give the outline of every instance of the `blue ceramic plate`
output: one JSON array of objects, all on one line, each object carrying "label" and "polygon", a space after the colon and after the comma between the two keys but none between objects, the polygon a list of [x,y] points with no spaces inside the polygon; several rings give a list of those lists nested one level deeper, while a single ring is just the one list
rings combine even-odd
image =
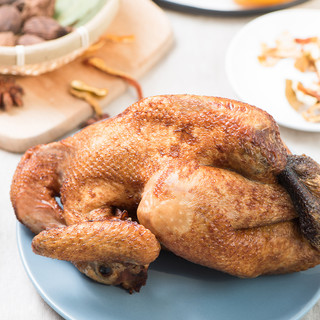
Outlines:
[{"label": "blue ceramic plate", "polygon": [[27,228],[18,223],[17,230],[17,239],[22,261],[31,280],[43,299],[57,312],[66,319],[84,319],[149,320],[168,319],[187,320],[220,319],[272,320],[298,319],[304,315],[317,301],[320,297],[320,266],[307,271],[293,274],[274,276],[266,276],[253,279],[240,279],[190,263],[167,252],[163,252],[159,258],[150,267],[147,285],[141,289],[141,293],[129,294],[121,288],[102,285],[94,282],[81,274],[72,264],[35,255],[30,248],[33,235]]}]

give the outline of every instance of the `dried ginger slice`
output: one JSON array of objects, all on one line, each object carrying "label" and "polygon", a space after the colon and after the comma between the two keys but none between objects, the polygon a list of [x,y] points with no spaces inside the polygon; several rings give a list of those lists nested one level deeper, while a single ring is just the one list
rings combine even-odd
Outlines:
[{"label": "dried ginger slice", "polygon": [[109,90],[105,88],[99,88],[91,86],[80,80],[72,80],[70,84],[72,88],[79,91],[83,91],[91,93],[100,98],[104,97],[107,95],[108,95]]},{"label": "dried ginger slice", "polygon": [[124,35],[107,34],[100,37],[102,38],[100,39],[117,43],[131,43],[135,41],[135,36],[134,34]]},{"label": "dried ginger slice", "polygon": [[97,100],[88,92],[83,91],[79,91],[72,88],[69,89],[70,93],[74,96],[85,101],[92,107],[94,111],[97,116],[102,116],[103,114],[101,107]]},{"label": "dried ginger slice", "polygon": [[135,35],[132,34],[128,35],[122,35],[108,34],[100,37],[98,41],[91,45],[84,53],[85,55],[90,54],[91,54],[97,51],[107,44],[108,42],[119,43],[131,43],[135,41]]}]

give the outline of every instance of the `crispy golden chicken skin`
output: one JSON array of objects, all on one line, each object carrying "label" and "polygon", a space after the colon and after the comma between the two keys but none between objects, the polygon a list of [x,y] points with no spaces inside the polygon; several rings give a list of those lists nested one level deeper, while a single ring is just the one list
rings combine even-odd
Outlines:
[{"label": "crispy golden chicken skin", "polygon": [[[189,95],[170,95],[147,98],[134,104],[118,116],[90,126],[71,137],[61,141],[29,149],[22,158],[14,176],[11,189],[11,199],[17,218],[36,234],[32,244],[35,253],[72,262],[82,272],[97,281],[108,284],[119,284],[131,291],[138,291],[145,282],[149,264],[157,258],[161,245],[185,259],[241,277],[255,277],[263,274],[293,272],[310,268],[320,263],[319,242],[319,220],[320,166],[312,160],[303,156],[291,156],[281,139],[276,122],[266,112],[244,103],[227,99]],[[55,200],[60,197],[63,208]]]}]

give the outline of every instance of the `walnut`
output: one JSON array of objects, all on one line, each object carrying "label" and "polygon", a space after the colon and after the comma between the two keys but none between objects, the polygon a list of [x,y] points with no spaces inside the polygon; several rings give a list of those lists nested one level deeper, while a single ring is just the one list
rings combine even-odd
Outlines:
[{"label": "walnut", "polygon": [[29,19],[25,22],[23,29],[23,33],[36,35],[46,40],[50,40],[58,38],[65,35],[70,32],[69,28],[62,27],[57,21],[52,18],[44,16],[37,16]]},{"label": "walnut", "polygon": [[14,32],[12,33],[17,33],[21,30],[22,19],[20,11],[14,6],[8,5],[2,5],[4,6],[0,6],[0,32],[9,31]]},{"label": "walnut", "polygon": [[16,41],[16,37],[13,32],[9,31],[7,32],[0,32],[0,46],[14,46]]},{"label": "walnut", "polygon": [[17,45],[32,45],[46,41],[44,39],[38,36],[30,34],[25,34],[18,37],[18,38],[16,42]]}]

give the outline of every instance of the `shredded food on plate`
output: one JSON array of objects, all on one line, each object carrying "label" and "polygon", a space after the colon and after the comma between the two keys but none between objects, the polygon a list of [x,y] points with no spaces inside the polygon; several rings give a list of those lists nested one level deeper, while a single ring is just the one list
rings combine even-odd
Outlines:
[{"label": "shredded food on plate", "polygon": [[293,60],[293,64],[296,69],[303,73],[313,73],[315,76],[313,83],[306,85],[299,81],[292,79],[286,79],[286,85],[285,94],[289,103],[295,110],[301,114],[306,121],[313,122],[320,122],[320,38],[316,37],[316,36],[304,38],[296,38],[286,32],[278,37],[275,42],[275,46],[270,47],[265,43],[261,43],[261,54],[257,57],[262,66],[270,67],[275,66],[280,60],[287,59]]}]

